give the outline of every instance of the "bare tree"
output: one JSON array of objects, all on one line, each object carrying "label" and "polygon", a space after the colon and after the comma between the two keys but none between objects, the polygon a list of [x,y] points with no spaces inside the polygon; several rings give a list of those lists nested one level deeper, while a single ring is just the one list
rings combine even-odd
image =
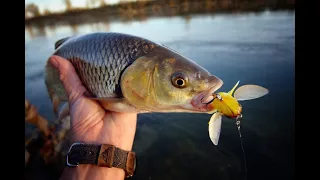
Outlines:
[{"label": "bare tree", "polygon": [[87,8],[91,8],[95,6],[95,4],[100,0],[87,0],[86,3]]},{"label": "bare tree", "polygon": [[64,2],[66,7],[66,11],[70,11],[72,9],[72,5],[71,0],[64,0]]},{"label": "bare tree", "polygon": [[119,0],[119,4],[123,4],[128,2],[128,0]]},{"label": "bare tree", "polygon": [[105,0],[100,0],[100,7],[102,7],[106,5],[106,4]]},{"label": "bare tree", "polygon": [[25,14],[29,13],[28,12],[32,14],[32,16],[39,16],[40,14],[40,12],[38,6],[33,3],[29,4],[25,7]]},{"label": "bare tree", "polygon": [[86,8],[89,9],[91,4],[91,1],[90,0],[86,0]]},{"label": "bare tree", "polygon": [[98,7],[102,7],[106,6],[106,0],[86,0],[86,8],[90,8],[100,6]]},{"label": "bare tree", "polygon": [[48,15],[52,13],[48,10],[50,9],[45,8],[43,13],[44,15]]}]

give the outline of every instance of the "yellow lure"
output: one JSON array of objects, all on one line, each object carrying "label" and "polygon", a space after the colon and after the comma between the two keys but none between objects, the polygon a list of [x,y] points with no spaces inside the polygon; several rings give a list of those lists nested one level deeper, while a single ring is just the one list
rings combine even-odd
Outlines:
[{"label": "yellow lure", "polygon": [[268,90],[263,87],[255,85],[244,85],[240,87],[235,91],[235,90],[239,83],[239,80],[234,87],[227,93],[225,92],[221,92],[213,94],[213,98],[212,102],[207,105],[214,110],[210,112],[213,113],[208,124],[209,124],[208,130],[209,132],[209,136],[214,145],[217,145],[218,143],[221,129],[222,117],[223,116],[236,119],[242,116],[242,106],[238,101],[250,100],[258,98],[268,94]]},{"label": "yellow lure", "polygon": [[241,115],[242,110],[242,106],[240,104],[237,100],[237,99],[232,96],[233,93],[236,87],[238,86],[239,82],[238,80],[237,84],[227,93],[225,92],[221,92],[214,94],[213,93],[213,98],[214,98],[211,104],[215,110],[227,117],[232,118],[236,118]]}]

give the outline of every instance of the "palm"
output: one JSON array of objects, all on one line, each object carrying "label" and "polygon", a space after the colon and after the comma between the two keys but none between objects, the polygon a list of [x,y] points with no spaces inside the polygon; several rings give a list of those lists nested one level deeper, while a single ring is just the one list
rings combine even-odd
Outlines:
[{"label": "palm", "polygon": [[136,128],[137,113],[120,113],[107,111],[101,106],[99,102],[86,97],[83,95],[86,90],[80,80],[71,63],[57,56],[54,56],[50,59],[52,63],[58,63],[57,66],[60,74],[60,78],[63,83],[69,98],[70,111],[71,117],[71,136],[73,142],[78,142],[102,144],[111,144],[126,150],[131,150]]},{"label": "palm", "polygon": [[136,114],[109,112],[102,108],[100,104],[96,101],[86,98],[82,96],[82,97],[75,101],[71,109],[71,115],[72,119],[71,124],[71,130],[73,141],[80,142],[96,143],[96,142],[108,144],[112,143],[114,145],[118,146],[123,145],[124,141],[128,141],[128,138],[133,140],[134,135],[136,126],[136,121],[132,120],[134,117],[136,120]]}]

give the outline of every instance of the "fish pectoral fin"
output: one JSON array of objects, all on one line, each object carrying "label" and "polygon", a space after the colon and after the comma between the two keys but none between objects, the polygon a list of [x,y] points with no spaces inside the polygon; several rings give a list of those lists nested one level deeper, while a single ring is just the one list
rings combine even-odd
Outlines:
[{"label": "fish pectoral fin", "polygon": [[71,37],[66,37],[59,40],[55,42],[55,49],[56,49],[60,46],[66,41],[72,37],[70,36]]},{"label": "fish pectoral fin", "polygon": [[127,102],[124,98],[89,98],[95,100],[97,100],[106,110],[115,111],[113,112],[130,113],[139,113],[138,109],[128,103]]},{"label": "fish pectoral fin", "polygon": [[259,98],[269,93],[268,89],[265,88],[257,85],[244,85],[240,87],[235,91],[234,96],[238,101],[242,101],[254,99]]},{"label": "fish pectoral fin", "polygon": [[58,120],[58,122],[62,120],[68,116],[70,115],[70,113],[69,104],[67,103],[65,103],[62,107],[59,113]]},{"label": "fish pectoral fin", "polygon": [[208,128],[209,134],[209,136],[214,145],[216,145],[217,146],[218,144],[221,130],[222,116],[221,114],[217,112],[218,113],[213,114],[210,119]]}]

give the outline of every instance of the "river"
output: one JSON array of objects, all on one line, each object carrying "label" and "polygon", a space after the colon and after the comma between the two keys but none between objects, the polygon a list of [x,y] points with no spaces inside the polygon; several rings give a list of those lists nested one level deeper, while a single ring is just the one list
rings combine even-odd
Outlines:
[{"label": "river", "polygon": [[[72,35],[101,31],[107,31],[127,33],[144,37],[166,45],[196,62],[224,81],[221,91],[229,91],[239,79],[241,84],[256,84],[268,88],[270,93],[259,99],[242,102],[243,110],[243,117],[241,128],[248,169],[248,179],[257,180],[293,179],[294,153],[294,143],[295,63],[295,12],[279,11],[265,11],[257,13],[200,15],[181,17],[149,18],[138,21],[132,21],[124,22],[118,21],[87,24],[34,27],[26,27],[25,93],[26,98],[39,109],[39,113],[50,120],[54,119],[50,103],[44,83],[43,72],[45,62],[54,49],[54,43],[61,38]],[[207,129],[210,115],[184,114],[149,114],[139,115],[137,131],[133,149],[137,152],[138,164],[136,175],[132,179],[150,179],[154,180],[167,179],[189,179],[244,180],[244,165],[239,136],[234,120],[223,118],[220,140],[216,148],[209,139]],[[32,131],[33,127],[26,124],[26,135],[29,136]]]}]

